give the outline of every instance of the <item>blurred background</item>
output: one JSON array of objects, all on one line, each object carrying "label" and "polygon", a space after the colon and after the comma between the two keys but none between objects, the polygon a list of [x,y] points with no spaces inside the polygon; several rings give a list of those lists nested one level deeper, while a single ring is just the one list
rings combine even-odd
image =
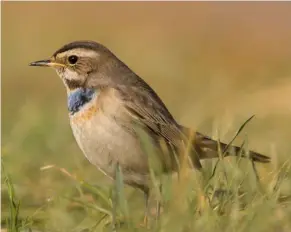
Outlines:
[{"label": "blurred background", "polygon": [[[60,195],[72,188],[74,182],[56,170],[40,171],[41,167],[53,164],[66,169],[80,178],[92,183],[108,185],[108,180],[86,161],[74,140],[69,126],[66,103],[66,93],[61,81],[53,70],[28,67],[29,62],[50,57],[58,48],[69,42],[82,39],[99,41],[105,45],[155,89],[179,122],[214,137],[220,137],[222,141],[228,142],[242,123],[253,114],[255,116],[236,143],[248,136],[249,148],[262,152],[282,162],[289,158],[291,150],[291,16],[291,3],[285,2],[127,2],[2,2],[2,156],[6,170],[11,176],[17,195],[23,207],[22,214],[28,216],[50,199]],[[64,209],[54,208],[50,212],[53,224],[61,220],[70,224],[71,217],[60,214]],[[2,213],[7,216],[7,190],[2,180]],[[140,197],[139,193],[133,193],[132,199]]]}]

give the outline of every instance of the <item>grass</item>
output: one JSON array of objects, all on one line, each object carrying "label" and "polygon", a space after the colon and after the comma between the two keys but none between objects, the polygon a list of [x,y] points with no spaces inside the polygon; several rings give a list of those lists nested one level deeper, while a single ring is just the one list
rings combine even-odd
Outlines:
[{"label": "grass", "polygon": [[[240,3],[108,3],[27,3],[5,2],[2,6],[3,20],[1,73],[2,123],[1,133],[2,137],[1,218],[2,230],[17,231],[114,231],[217,231],[291,231],[291,222],[290,121],[290,94],[291,90],[290,73],[290,34],[290,5],[279,3],[266,4]],[[233,143],[258,151],[271,157],[271,164],[254,164],[244,159],[227,158],[203,162],[203,173],[183,168],[179,175],[165,176],[158,172],[159,166],[151,159],[151,178],[155,190],[150,203],[149,229],[140,226],[144,211],[144,198],[142,192],[122,184],[122,170],[117,170],[119,178],[113,183],[85,159],[77,145],[70,129],[67,116],[65,91],[55,73],[49,70],[31,68],[26,65],[32,61],[46,58],[63,44],[76,39],[92,39],[105,44],[153,87],[179,122],[225,142],[230,141],[243,121],[251,115],[257,115],[238,135]],[[155,220],[156,198],[162,202],[160,221]],[[162,191],[159,195],[158,179],[163,181]]]},{"label": "grass", "polygon": [[16,201],[15,191],[12,183],[9,174],[6,173],[4,167],[2,159],[1,166],[1,167],[4,178],[4,181],[7,187],[7,189],[9,200],[9,205],[10,213],[9,217],[6,218],[6,226],[8,227],[9,231],[19,231],[20,227],[19,220],[18,221],[19,213],[19,209],[20,203],[17,199]]},{"label": "grass", "polygon": [[[290,176],[290,165],[288,161],[276,167],[266,169],[263,164],[255,164],[260,167],[256,170],[252,162],[238,158],[223,159],[224,151],[220,151],[221,155],[217,161],[206,162],[202,173],[182,169],[178,174],[178,178],[161,175],[157,170],[157,166],[152,163],[151,176],[156,190],[160,180],[163,186],[161,194],[153,197],[151,203],[151,212],[147,227],[141,226],[144,209],[142,195],[137,191],[123,185],[122,170],[117,166],[115,181],[105,187],[100,185],[90,184],[77,175],[72,173],[65,168],[61,168],[55,165],[47,165],[40,168],[39,172],[51,175],[55,172],[64,176],[63,183],[66,183],[66,190],[57,195],[53,194],[43,202],[33,206],[27,213],[25,199],[20,200],[11,177],[7,171],[2,159],[2,175],[4,179],[2,194],[2,227],[10,231],[149,231],[265,231],[289,231],[291,225],[290,221],[291,209]],[[158,220],[155,220],[156,204],[157,199],[162,203],[162,212]],[[251,116],[239,129],[229,144],[230,145],[241,132],[252,118]],[[147,149],[147,142],[144,142],[144,149]],[[34,201],[33,197],[30,201]]]}]

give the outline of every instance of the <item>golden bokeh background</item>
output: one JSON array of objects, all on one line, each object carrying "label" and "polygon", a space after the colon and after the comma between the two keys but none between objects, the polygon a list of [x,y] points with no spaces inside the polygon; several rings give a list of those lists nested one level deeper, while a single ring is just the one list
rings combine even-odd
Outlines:
[{"label": "golden bokeh background", "polygon": [[[257,115],[246,128],[239,141],[248,136],[249,147],[283,161],[290,158],[291,142],[291,2],[87,2],[2,2],[2,155],[7,169],[16,185],[17,193],[27,206],[32,208],[53,195],[62,191],[72,183],[58,172],[50,170],[40,171],[41,166],[52,164],[65,168],[87,180],[100,182],[105,181],[98,171],[86,161],[75,143],[69,127],[66,108],[66,94],[61,82],[53,70],[29,67],[28,64],[33,61],[48,58],[53,52],[66,43],[82,39],[99,41],[106,46],[153,87],[164,101],[178,121],[215,137],[219,135],[223,141],[228,141],[243,122],[252,115]],[[5,205],[5,191],[2,195]]]}]

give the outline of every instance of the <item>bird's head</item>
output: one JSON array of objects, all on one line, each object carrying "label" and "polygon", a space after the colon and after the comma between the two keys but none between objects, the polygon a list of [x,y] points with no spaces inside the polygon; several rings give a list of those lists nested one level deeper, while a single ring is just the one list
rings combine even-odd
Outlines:
[{"label": "bird's head", "polygon": [[112,79],[116,76],[113,71],[124,65],[105,47],[97,42],[89,41],[75,41],[62,47],[55,52],[50,59],[37,61],[30,63],[30,66],[50,67],[54,68],[65,84],[68,89],[71,90],[77,88],[84,88],[93,87],[97,85],[108,85],[117,81]]}]

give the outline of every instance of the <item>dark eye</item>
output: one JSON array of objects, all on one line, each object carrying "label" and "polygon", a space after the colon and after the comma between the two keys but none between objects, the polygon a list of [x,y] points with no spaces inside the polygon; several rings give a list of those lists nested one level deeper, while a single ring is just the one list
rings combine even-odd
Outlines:
[{"label": "dark eye", "polygon": [[79,58],[75,55],[72,55],[68,57],[68,62],[71,64],[76,64],[76,63],[78,59]]}]

